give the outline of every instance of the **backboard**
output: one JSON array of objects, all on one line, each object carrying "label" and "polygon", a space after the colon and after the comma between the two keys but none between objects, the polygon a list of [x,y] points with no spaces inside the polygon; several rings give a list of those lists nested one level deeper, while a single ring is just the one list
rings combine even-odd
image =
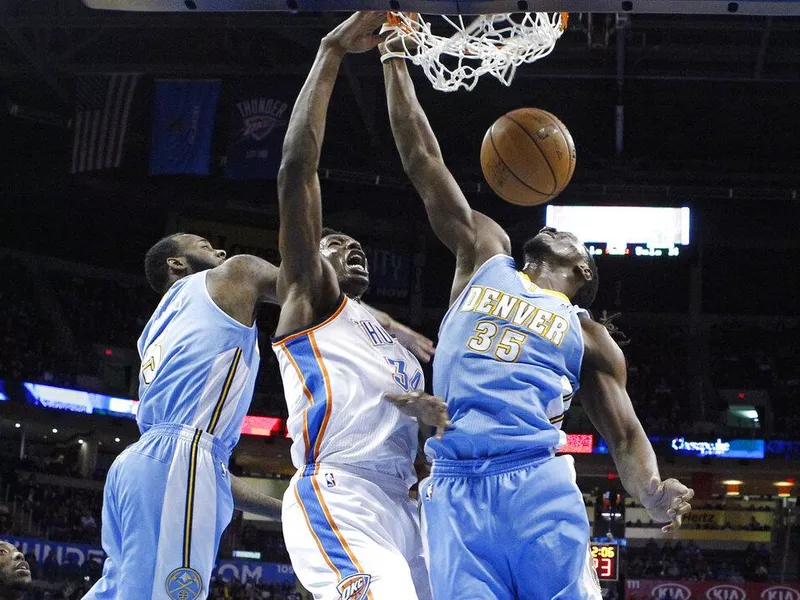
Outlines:
[{"label": "backboard", "polygon": [[82,0],[88,8],[119,11],[171,12],[240,12],[261,11],[306,12],[351,12],[357,10],[389,10],[427,14],[458,15],[522,12],[560,12],[683,14],[715,14],[777,16],[800,16],[800,0]]}]

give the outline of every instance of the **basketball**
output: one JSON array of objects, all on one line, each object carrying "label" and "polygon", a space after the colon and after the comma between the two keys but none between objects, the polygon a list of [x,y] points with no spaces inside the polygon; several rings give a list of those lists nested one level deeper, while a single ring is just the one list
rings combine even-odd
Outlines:
[{"label": "basketball", "polygon": [[574,172],[576,161],[576,153],[572,136],[562,122],[549,112],[535,108],[520,108],[507,113],[495,121],[486,133],[482,143],[480,158],[482,170],[488,184],[496,194],[509,203],[527,206],[538,205],[552,200],[567,186]]}]

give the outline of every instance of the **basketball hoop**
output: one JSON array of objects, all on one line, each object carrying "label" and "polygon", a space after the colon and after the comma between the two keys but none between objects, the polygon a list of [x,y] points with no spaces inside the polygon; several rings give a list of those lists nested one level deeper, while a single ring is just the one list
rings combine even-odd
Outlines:
[{"label": "basketball hoop", "polygon": [[449,38],[433,33],[430,23],[416,13],[389,12],[381,32],[390,32],[385,42],[391,50],[382,56],[382,61],[397,58],[407,59],[421,68],[437,90],[449,92],[463,87],[472,91],[481,75],[490,74],[509,86],[519,65],[536,61],[549,54],[566,28],[568,20],[568,13],[511,13],[480,15],[465,24],[464,16],[440,17],[456,31]]}]

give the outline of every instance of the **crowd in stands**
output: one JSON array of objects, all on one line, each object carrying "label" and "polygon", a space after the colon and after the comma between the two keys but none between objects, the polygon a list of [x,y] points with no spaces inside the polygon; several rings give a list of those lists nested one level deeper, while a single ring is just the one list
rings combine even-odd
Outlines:
[{"label": "crowd in stands", "polygon": [[[771,525],[760,523],[752,516],[750,522],[746,524],[736,525],[727,522],[721,525],[713,522],[707,523],[699,523],[688,520],[683,521],[682,529],[720,530],[753,531],[771,531]],[[644,522],[638,519],[635,521],[627,521],[625,526],[636,528],[659,528],[663,527],[663,523],[659,523],[652,521],[648,521]]]},{"label": "crowd in stands", "polygon": [[644,427],[649,434],[672,433],[676,431],[688,431],[696,420],[693,409],[684,402],[688,395],[687,343],[689,339],[687,329],[659,323],[650,324],[646,327],[625,323],[624,314],[618,325],[629,341],[624,346],[628,367],[628,390]]},{"label": "crowd in stands", "polygon": [[720,581],[739,582],[747,580],[752,581],[763,581],[768,579],[769,551],[766,544],[751,544],[743,551],[702,550],[693,542],[684,543],[680,542],[659,544],[651,540],[644,548],[629,547],[627,551],[627,578],[660,579],[667,579],[679,581]]},{"label": "crowd in stands", "polygon": [[102,505],[102,492],[98,489],[83,489],[44,484],[35,484],[28,475],[18,478],[15,483],[4,486],[7,499],[4,503],[7,511],[12,506],[17,518],[3,529],[5,533],[22,537],[35,537],[60,542],[69,542],[96,545],[100,545],[100,529]]}]

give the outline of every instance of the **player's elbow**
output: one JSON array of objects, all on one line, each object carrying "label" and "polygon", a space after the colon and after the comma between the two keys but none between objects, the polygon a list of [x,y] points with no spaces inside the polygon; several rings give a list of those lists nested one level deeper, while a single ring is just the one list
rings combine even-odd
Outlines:
[{"label": "player's elbow", "polygon": [[278,174],[277,182],[278,192],[286,192],[306,183],[313,177],[317,169],[317,163],[307,153],[291,148],[287,154],[285,150]]}]

